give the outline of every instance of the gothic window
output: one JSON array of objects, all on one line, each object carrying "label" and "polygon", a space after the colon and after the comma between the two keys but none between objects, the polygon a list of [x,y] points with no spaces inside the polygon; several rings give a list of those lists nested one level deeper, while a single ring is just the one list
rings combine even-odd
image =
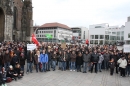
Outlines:
[{"label": "gothic window", "polygon": [[18,11],[16,7],[14,7],[14,29],[17,30],[17,23]]}]

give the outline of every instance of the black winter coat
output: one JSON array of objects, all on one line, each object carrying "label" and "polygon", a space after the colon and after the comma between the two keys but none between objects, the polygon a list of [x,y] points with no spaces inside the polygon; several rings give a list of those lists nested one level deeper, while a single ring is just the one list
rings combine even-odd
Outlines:
[{"label": "black winter coat", "polygon": [[21,66],[25,65],[25,58],[26,60],[25,56],[22,57],[21,55],[20,57],[20,65],[23,65]]},{"label": "black winter coat", "polygon": [[83,63],[83,57],[81,56],[77,56],[76,59],[76,64],[78,65],[82,65]]},{"label": "black winter coat", "polygon": [[91,56],[91,60],[90,58],[91,62],[96,62],[96,64],[99,60],[99,54],[95,53],[97,54],[93,53]]}]

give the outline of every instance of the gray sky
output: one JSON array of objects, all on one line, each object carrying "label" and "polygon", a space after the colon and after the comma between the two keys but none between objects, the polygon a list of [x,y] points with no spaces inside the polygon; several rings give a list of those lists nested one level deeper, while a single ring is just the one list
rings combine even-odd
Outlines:
[{"label": "gray sky", "polygon": [[130,16],[130,0],[32,0],[33,4],[33,15],[34,25],[41,25],[45,23],[56,22],[62,23],[67,25],[70,27],[74,27],[78,26],[89,27],[89,25],[96,24],[105,23],[109,23],[110,26],[117,25],[122,26],[120,25],[124,25],[127,20],[127,17]]}]

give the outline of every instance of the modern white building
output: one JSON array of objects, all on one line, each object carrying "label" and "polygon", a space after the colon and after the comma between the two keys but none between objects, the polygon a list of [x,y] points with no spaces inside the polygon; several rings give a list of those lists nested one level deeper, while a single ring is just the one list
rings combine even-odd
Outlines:
[{"label": "modern white building", "polygon": [[[70,28],[66,25],[58,23],[47,23],[45,24],[44,24],[41,26],[35,31],[36,37],[38,40],[38,41],[49,42],[61,43],[62,41],[69,42],[72,38],[72,32],[71,28]],[[46,34],[49,34],[53,37],[50,39],[49,40],[46,36]]]},{"label": "modern white building", "polygon": [[119,42],[123,42],[124,40],[124,28],[126,27],[122,26],[123,27],[115,26],[109,26],[109,24],[105,23],[104,24],[100,24],[92,25],[89,26],[89,41],[90,39],[89,44],[114,44]]},{"label": "modern white building", "polygon": [[126,44],[130,44],[130,17],[128,17],[128,19],[126,23],[125,24],[124,37],[124,41],[125,39]]},{"label": "modern white building", "polygon": [[72,28],[73,35],[72,39],[73,41],[77,41],[82,42],[80,41],[85,42],[85,40],[87,40],[89,35],[88,32],[88,28],[84,27],[72,27],[71,30]]}]

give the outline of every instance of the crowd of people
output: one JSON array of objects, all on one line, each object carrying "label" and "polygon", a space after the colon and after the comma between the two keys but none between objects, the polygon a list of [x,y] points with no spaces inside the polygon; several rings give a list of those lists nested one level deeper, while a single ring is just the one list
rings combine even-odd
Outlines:
[{"label": "crowd of people", "polygon": [[[43,43],[34,50],[27,50],[27,43],[23,42],[2,42],[4,43],[0,43],[0,83],[3,84],[7,81],[11,80],[15,80],[20,79],[24,76],[24,73],[31,73],[35,72],[32,70],[34,70],[33,66],[35,66],[36,72],[47,72],[52,70],[53,71],[57,70],[66,71],[66,70],[73,71],[81,72],[85,73],[89,72],[93,73],[93,68],[95,73],[102,72],[102,70],[108,70],[110,71],[110,75],[113,75],[114,73],[114,69],[117,74],[120,73],[120,76],[124,77],[126,76],[130,76],[130,53],[124,53],[123,50],[118,50],[116,46],[114,45],[98,45],[94,46],[80,45],[72,44],[74,45],[66,45],[66,47],[64,49],[60,44],[52,43]],[[25,70],[25,63],[27,64],[27,68],[25,72],[24,68]],[[58,65],[58,70],[57,68]]]}]

